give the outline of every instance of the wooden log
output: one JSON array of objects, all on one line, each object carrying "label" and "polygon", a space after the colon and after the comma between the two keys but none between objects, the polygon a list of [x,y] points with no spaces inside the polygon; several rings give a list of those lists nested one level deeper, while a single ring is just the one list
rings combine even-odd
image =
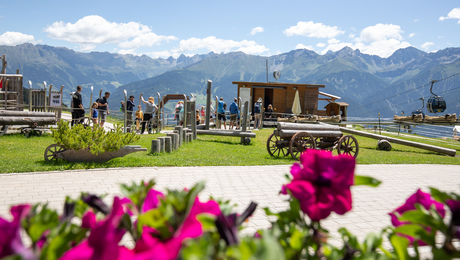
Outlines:
[{"label": "wooden log", "polygon": [[56,123],[56,119],[53,115],[53,117],[13,117],[7,116],[9,117],[0,117],[0,125],[30,125],[35,123],[38,125],[45,125],[54,124]]},{"label": "wooden log", "polygon": [[189,143],[193,141],[193,133],[187,133],[187,139]]},{"label": "wooden log", "polygon": [[180,146],[180,141],[179,137],[180,138],[178,133],[176,133],[174,134],[175,142],[175,150],[178,150]]},{"label": "wooden log", "polygon": [[387,140],[379,140],[377,144],[378,149],[381,150],[387,151],[391,151],[392,147],[390,142]]},{"label": "wooden log", "polygon": [[165,137],[164,136],[165,144],[165,152],[167,153],[171,153],[172,151],[172,144],[171,137],[169,136]]},{"label": "wooden log", "polygon": [[283,129],[279,131],[277,131],[279,137],[291,137],[295,135],[296,133],[301,132],[307,132],[313,136],[314,137],[330,137],[339,138],[343,136],[343,134],[341,131],[323,130],[324,131],[316,130],[297,130]]},{"label": "wooden log", "polygon": [[[242,119],[243,117],[243,122],[241,128],[242,126],[242,132],[246,132],[248,127],[247,124],[249,107],[249,103],[247,100],[244,105]],[[246,137],[247,136],[242,136],[240,140],[240,143],[243,144],[248,144]],[[250,140],[249,141],[250,143]]]},{"label": "wooden log", "polygon": [[179,135],[179,147],[181,147],[183,143],[183,127],[181,126],[176,126],[175,129]]},{"label": "wooden log", "polygon": [[343,127],[340,127],[340,130],[345,133],[348,133],[366,137],[375,139],[380,140],[386,140],[390,142],[417,148],[428,150],[440,153],[446,154],[450,156],[455,156],[456,154],[456,150],[452,149],[445,148],[432,145],[425,144],[393,138],[375,134],[368,133]]},{"label": "wooden log", "polygon": [[305,131],[312,130],[325,130],[340,131],[338,126],[331,125],[327,124],[306,124],[294,123],[290,123],[278,122],[277,125],[277,129],[280,130],[284,129],[287,130],[307,130]]},{"label": "wooden log", "polygon": [[156,140],[152,140],[151,147],[151,152],[154,153],[160,153],[160,145],[161,145],[159,140],[157,138]]},{"label": "wooden log", "polygon": [[0,110],[0,117],[5,117],[9,116],[14,117],[55,117],[55,113],[53,112],[39,112],[21,111],[8,111]]},{"label": "wooden log", "polygon": [[158,137],[157,140],[159,140],[160,144],[160,153],[164,153],[165,151],[165,137]]},{"label": "wooden log", "polygon": [[182,135],[183,141],[182,139],[183,143],[187,144],[188,143],[187,134],[187,129],[183,129],[182,131],[183,131]]},{"label": "wooden log", "polygon": [[227,130],[197,130],[197,134],[200,135],[208,135],[225,136],[242,137],[246,137],[255,138],[256,136],[256,134],[255,133],[239,131]]}]

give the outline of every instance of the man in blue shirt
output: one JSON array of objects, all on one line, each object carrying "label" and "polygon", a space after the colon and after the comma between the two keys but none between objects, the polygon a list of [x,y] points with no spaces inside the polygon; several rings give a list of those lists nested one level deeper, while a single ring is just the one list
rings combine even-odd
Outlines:
[{"label": "man in blue shirt", "polygon": [[237,126],[236,121],[237,123],[238,111],[237,98],[234,98],[234,100],[230,105],[230,121],[229,128],[232,129],[233,129],[234,126]]},{"label": "man in blue shirt", "polygon": [[216,123],[217,129],[221,129],[221,120],[225,121],[224,122],[224,127],[226,123],[225,111],[224,106],[225,104],[223,100],[223,97],[221,97],[219,103],[218,101],[217,120],[217,125]]}]

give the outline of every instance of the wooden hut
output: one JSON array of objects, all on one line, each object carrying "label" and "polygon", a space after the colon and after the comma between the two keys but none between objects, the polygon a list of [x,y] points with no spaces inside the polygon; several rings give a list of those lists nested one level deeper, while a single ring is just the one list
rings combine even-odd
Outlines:
[{"label": "wooden hut", "polygon": [[295,94],[298,89],[299,93],[300,101],[302,112],[302,114],[317,114],[318,110],[318,100],[319,88],[324,88],[326,85],[312,84],[300,84],[273,82],[245,82],[235,81],[231,84],[238,84],[238,95],[242,100],[242,102],[248,101],[251,105],[249,109],[251,113],[255,102],[260,96],[263,100],[263,106],[266,110],[269,104],[272,104],[275,113],[277,113],[277,117],[283,116],[284,113],[291,114],[292,105],[294,100]]}]

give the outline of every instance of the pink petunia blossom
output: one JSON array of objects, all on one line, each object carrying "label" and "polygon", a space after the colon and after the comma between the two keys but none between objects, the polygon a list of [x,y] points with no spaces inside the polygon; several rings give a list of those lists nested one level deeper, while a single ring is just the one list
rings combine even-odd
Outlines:
[{"label": "pink petunia blossom", "polygon": [[91,211],[89,211],[85,213],[82,218],[82,222],[81,226],[82,228],[86,228],[91,229],[95,227],[97,223],[96,220],[96,215]]},{"label": "pink petunia blossom", "polygon": [[352,198],[350,188],[353,184],[354,180],[355,158],[351,156],[343,154],[338,156],[333,156],[331,152],[322,150],[308,149],[300,155],[300,164],[295,162],[291,169],[291,173],[294,179],[288,184],[283,186],[281,192],[283,195],[289,193],[300,202],[301,210],[309,216],[312,221],[317,221],[327,218],[332,211],[342,215],[351,210],[352,206]]},{"label": "pink petunia blossom", "polygon": [[[445,210],[443,204],[434,200],[429,193],[425,193],[419,189],[415,193],[408,198],[404,204],[393,211],[389,213],[391,220],[392,224],[396,227],[410,223],[408,222],[404,222],[399,220],[396,214],[397,211],[401,216],[404,212],[416,209],[415,204],[421,204],[425,209],[429,209],[434,205],[437,212],[444,218],[445,214]],[[414,238],[404,235],[406,237],[410,240],[411,244],[414,240]],[[419,245],[426,245],[426,244],[419,240]],[[430,230],[427,226],[428,232]]]},{"label": "pink petunia blossom", "polygon": [[0,258],[12,255],[18,255],[22,256],[22,259],[34,259],[34,256],[31,250],[25,247],[22,242],[20,234],[21,222],[27,215],[31,211],[31,206],[27,204],[23,205],[13,206],[10,211],[13,217],[13,221],[10,222],[0,217]]},{"label": "pink petunia blossom", "polygon": [[[133,252],[118,244],[125,232],[124,230],[118,228],[118,227],[125,212],[121,200],[115,196],[112,208],[110,212],[105,219],[97,223],[92,229],[88,239],[66,252],[60,259],[71,260],[77,259],[79,260],[88,259],[112,260],[121,259],[130,259],[134,256]],[[90,214],[88,218],[93,218]],[[92,224],[87,225],[92,227]],[[88,222],[92,223],[92,220]]]},{"label": "pink petunia blossom", "polygon": [[152,189],[150,189],[144,201],[144,203],[142,206],[142,213],[144,213],[149,210],[152,209],[157,208],[160,202],[160,198],[164,198],[164,194],[159,191]]},{"label": "pink petunia blossom", "polygon": [[221,212],[218,203],[211,200],[205,203],[200,202],[198,198],[196,198],[188,216],[186,218],[180,227],[176,230],[171,238],[166,241],[162,241],[159,239],[152,236],[153,230],[150,228],[144,227],[141,237],[138,241],[134,250],[136,254],[135,260],[151,259],[149,260],[169,260],[176,259],[178,255],[184,240],[201,236],[203,232],[202,226],[197,217],[199,214],[206,213],[216,216],[222,213]]}]

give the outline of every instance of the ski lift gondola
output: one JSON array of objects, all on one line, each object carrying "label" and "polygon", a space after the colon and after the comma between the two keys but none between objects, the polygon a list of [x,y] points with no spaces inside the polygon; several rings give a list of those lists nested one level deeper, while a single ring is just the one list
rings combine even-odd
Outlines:
[{"label": "ski lift gondola", "polygon": [[434,96],[430,97],[426,105],[428,112],[433,113],[441,113],[445,111],[447,107],[445,100],[444,101],[443,97],[438,96],[432,92],[433,84],[437,82],[436,80],[431,80],[431,86],[430,91],[433,95]]},{"label": "ski lift gondola", "polygon": [[411,113],[412,117],[413,116],[417,115],[422,114],[423,117],[425,117],[425,115],[422,110],[423,109],[425,105],[424,104],[424,100],[425,100],[423,97],[419,99],[422,100],[422,106],[421,108],[417,110],[413,110]]}]

